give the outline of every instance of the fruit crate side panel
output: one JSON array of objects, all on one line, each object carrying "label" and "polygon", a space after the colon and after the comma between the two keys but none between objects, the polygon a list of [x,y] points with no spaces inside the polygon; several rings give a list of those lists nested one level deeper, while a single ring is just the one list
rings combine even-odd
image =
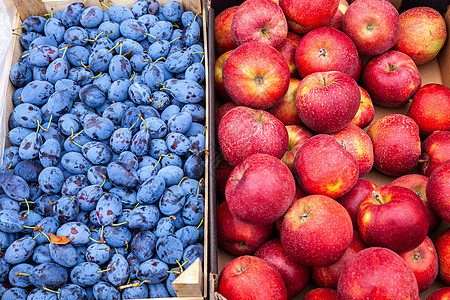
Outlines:
[{"label": "fruit crate side panel", "polygon": [[209,107],[207,119],[209,124],[208,131],[208,147],[210,154],[209,165],[208,169],[209,173],[209,179],[211,184],[208,185],[208,209],[209,219],[208,229],[209,233],[208,242],[208,254],[209,260],[208,265],[209,275],[207,279],[208,283],[208,289],[205,294],[210,299],[214,299],[214,294],[216,283],[218,261],[217,242],[216,220],[215,216],[216,212],[216,189],[215,182],[216,152],[217,148],[215,139],[216,135],[215,121],[214,114],[215,110],[214,77],[215,52],[214,45],[214,9],[212,9],[210,0],[205,0],[204,6],[206,9],[207,28],[206,29],[207,45],[205,48],[208,54],[207,56],[209,68],[205,71],[207,72],[206,78],[208,78],[207,86],[209,98],[208,101]]},{"label": "fruit crate side panel", "polygon": [[[1,106],[2,110],[0,114],[0,163],[2,163],[3,156],[3,152],[4,148],[11,145],[7,137],[8,131],[9,133],[8,122],[9,116],[14,108],[12,101],[12,97],[15,90],[15,88],[9,79],[9,71],[12,65],[19,60],[22,50],[18,36],[13,35],[10,46],[7,53],[5,57],[3,72],[1,75],[1,82],[6,84],[5,94],[0,95]],[[15,9],[15,12],[12,24],[13,28],[17,28],[21,22],[19,14]]]},{"label": "fruit crate side panel", "polygon": [[[1,82],[7,82],[7,86],[4,95],[0,95],[0,100],[3,108],[0,112],[0,163],[3,156],[3,149],[11,145],[7,137],[8,131],[8,122],[9,116],[14,108],[12,101],[13,94],[16,89],[9,79],[9,71],[11,66],[18,61],[23,50],[18,35],[13,37],[5,59],[5,67],[3,72],[0,76]],[[204,299],[208,289],[208,267],[209,261],[208,256],[209,248],[209,199],[208,195],[213,194],[210,190],[211,177],[210,172],[214,167],[210,162],[209,155],[205,160],[205,217],[203,226],[205,226],[204,249],[203,266],[198,270],[193,270],[192,274],[186,274],[188,278],[185,282],[176,282],[181,286],[192,285],[193,279],[197,277],[195,274],[201,273],[200,279],[196,281],[199,286],[193,290],[200,290],[203,295],[184,295],[173,298],[158,298],[157,300],[181,299],[186,300],[197,300]],[[209,71],[210,69],[207,48],[207,31],[208,25],[206,7],[201,0],[175,0],[182,4],[184,10],[189,10],[202,15],[203,25],[203,32],[205,47],[205,62],[206,78],[215,78]],[[206,133],[206,139],[209,141],[214,132],[213,122],[214,118],[214,114],[210,104],[212,103],[209,90],[214,88],[214,83],[206,82],[205,94],[206,100],[206,126],[208,129]],[[80,2],[75,0],[59,0],[55,1],[42,1],[50,14],[51,8],[57,10],[64,9],[69,3]],[[129,0],[107,1],[107,5],[123,5],[129,7],[136,1]],[[24,17],[19,15],[18,11],[14,9],[16,11],[13,22],[13,28],[19,27]],[[87,6],[100,6],[99,1],[89,0],[84,4]],[[163,5],[171,0],[159,0],[159,4]],[[210,146],[216,143],[207,142]],[[189,273],[190,267],[184,272]],[[188,293],[193,289],[188,288]],[[214,57],[212,54],[212,60],[214,63]],[[12,5],[14,3],[6,3]]]}]

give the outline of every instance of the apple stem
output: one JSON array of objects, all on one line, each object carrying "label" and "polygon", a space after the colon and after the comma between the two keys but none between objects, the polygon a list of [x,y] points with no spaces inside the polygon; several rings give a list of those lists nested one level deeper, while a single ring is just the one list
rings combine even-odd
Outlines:
[{"label": "apple stem", "polygon": [[262,29],[261,32],[265,35],[266,35],[267,38],[270,39],[270,37],[266,30],[264,29]]},{"label": "apple stem", "polygon": [[422,163],[428,162],[428,159],[418,159],[420,160],[417,162]]},{"label": "apple stem", "polygon": [[240,179],[234,178],[230,178],[229,181],[240,181]]},{"label": "apple stem", "polygon": [[375,200],[381,204],[383,204],[380,198],[380,197],[379,193],[378,193],[374,191],[373,190],[372,195]]},{"label": "apple stem", "polygon": [[300,216],[300,221],[305,222],[308,218],[308,214],[306,213],[304,213],[304,214]]},{"label": "apple stem", "polygon": [[327,52],[324,48],[320,48],[319,51],[319,57],[325,57],[327,56]]}]

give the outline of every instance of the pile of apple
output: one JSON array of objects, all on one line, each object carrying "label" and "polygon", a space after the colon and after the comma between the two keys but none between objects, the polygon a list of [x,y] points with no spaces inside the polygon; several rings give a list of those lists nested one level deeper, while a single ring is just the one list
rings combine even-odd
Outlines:
[{"label": "pile of apple", "polygon": [[[417,66],[429,62],[439,53],[447,38],[446,22],[433,8],[415,7],[400,14],[388,0],[355,0],[350,5],[344,0],[249,0],[222,12],[216,17],[215,26],[217,58],[215,67],[216,93],[225,104],[216,112],[218,141],[223,159],[217,163],[217,189],[224,200],[217,211],[218,241],[222,248],[239,257],[230,262],[221,272],[217,292],[227,299],[292,299],[304,289],[311,276],[317,288],[308,293],[305,299],[419,299],[419,293],[428,289],[438,277],[450,285],[450,228],[441,234],[434,243],[427,235],[437,228],[442,220],[450,223],[450,88],[440,84],[423,85]],[[374,169],[393,178],[389,185],[379,186],[362,177]],[[374,120],[375,108],[408,108],[406,114],[394,113]],[[438,292],[450,296],[450,286]],[[429,299],[444,299],[435,292]]]}]

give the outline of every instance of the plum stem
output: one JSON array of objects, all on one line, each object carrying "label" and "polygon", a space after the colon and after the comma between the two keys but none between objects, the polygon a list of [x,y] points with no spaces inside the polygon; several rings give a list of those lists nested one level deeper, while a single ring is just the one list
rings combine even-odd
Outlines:
[{"label": "plum stem", "polygon": [[42,289],[53,293],[60,294],[60,292],[58,291],[52,290],[44,286],[43,285]]},{"label": "plum stem", "polygon": [[[200,188],[200,187],[206,185],[204,184],[205,180],[204,178],[201,178],[199,181],[197,189],[197,194],[199,194]],[[203,180],[203,184],[202,182]]]},{"label": "plum stem", "polygon": [[176,40],[181,38],[181,36],[179,36],[177,37],[168,43],[171,43]]}]

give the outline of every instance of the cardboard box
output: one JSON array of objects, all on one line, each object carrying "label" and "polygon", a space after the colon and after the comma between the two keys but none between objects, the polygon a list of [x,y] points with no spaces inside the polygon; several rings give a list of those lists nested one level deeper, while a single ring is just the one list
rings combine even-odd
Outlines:
[{"label": "cardboard box", "polygon": [[[208,237],[210,236],[209,221],[212,215],[209,206],[214,194],[211,183],[213,174],[210,170],[214,170],[211,158],[207,154],[205,157],[205,217],[203,225],[205,226],[203,246],[204,245],[203,265],[199,258],[172,283],[178,297],[174,298],[159,298],[159,300],[170,299],[199,300],[205,298],[208,290],[209,258],[210,246]],[[208,33],[208,14],[205,3],[201,0],[175,0],[182,4],[184,10],[199,13],[203,21],[203,39],[205,43],[205,67],[207,80],[205,80],[206,114],[205,122],[206,128],[206,138],[207,142],[206,149],[211,149],[213,145],[209,141],[214,140],[209,137],[214,134],[214,127],[209,124],[214,124],[214,105],[210,105],[211,92],[214,88],[213,83],[209,78],[214,78],[214,74],[211,75],[211,70],[210,63],[214,61],[214,57],[209,54],[209,50],[206,46]],[[12,84],[9,79],[9,71],[12,65],[17,62],[23,50],[18,36],[14,36],[5,59],[3,71],[0,75],[2,84],[7,84],[5,94],[0,95],[0,101],[4,102],[4,108],[0,113],[0,157],[2,157],[4,148],[10,145],[7,135],[8,131],[8,119],[11,112],[14,108],[12,101],[12,96],[16,88]],[[52,8],[56,11],[61,10],[71,3],[80,1],[74,0],[5,0],[4,2],[13,20],[12,28],[18,28],[25,18],[32,15],[39,15],[38,12],[45,10],[48,14]],[[106,0],[107,6],[116,5],[123,5],[129,7],[136,1],[134,0]],[[93,0],[89,0],[84,3],[86,7],[95,5],[100,6],[99,1]],[[159,4],[163,5],[171,0],[159,0]]]},{"label": "cardboard box", "polygon": [[[424,65],[419,66],[418,68],[422,78],[422,85],[430,83],[436,83],[443,84],[450,88],[450,39],[448,38],[444,47],[436,58]],[[217,245],[217,236],[212,236],[211,239],[210,258],[211,262],[210,271],[210,286],[209,295],[210,299],[218,299],[216,291],[218,279],[222,270],[230,261],[236,257],[226,252]],[[238,5],[243,2],[238,0],[234,1],[227,1],[213,0],[207,3],[208,9],[210,14],[209,23],[214,25],[214,17],[227,8],[233,6]],[[396,178],[382,174],[376,170],[373,170],[366,175],[362,177],[367,179],[379,186],[386,185]],[[375,120],[380,118],[386,115],[395,113],[404,114],[408,111],[409,104],[404,107],[392,109],[385,108],[375,105]],[[420,299],[425,299],[434,291],[447,285],[438,278],[435,282],[432,287],[420,294]],[[440,226],[430,236],[434,241],[444,230],[450,227],[448,223],[443,221]],[[306,293],[317,287],[311,280],[306,287],[294,300],[303,299]],[[214,44],[213,41],[214,29],[211,25],[209,34],[211,43],[209,43],[210,53],[215,53],[213,48]],[[445,18],[447,25],[447,32],[449,32],[450,26],[450,8],[446,13]],[[402,0],[389,0],[398,10],[402,5]],[[210,203],[211,213],[219,204]],[[222,103],[217,98],[215,104],[218,109]],[[210,221],[212,227],[215,226],[215,220],[211,216]],[[211,234],[212,235],[216,233],[211,226]],[[217,252],[213,250],[217,247]]]}]

